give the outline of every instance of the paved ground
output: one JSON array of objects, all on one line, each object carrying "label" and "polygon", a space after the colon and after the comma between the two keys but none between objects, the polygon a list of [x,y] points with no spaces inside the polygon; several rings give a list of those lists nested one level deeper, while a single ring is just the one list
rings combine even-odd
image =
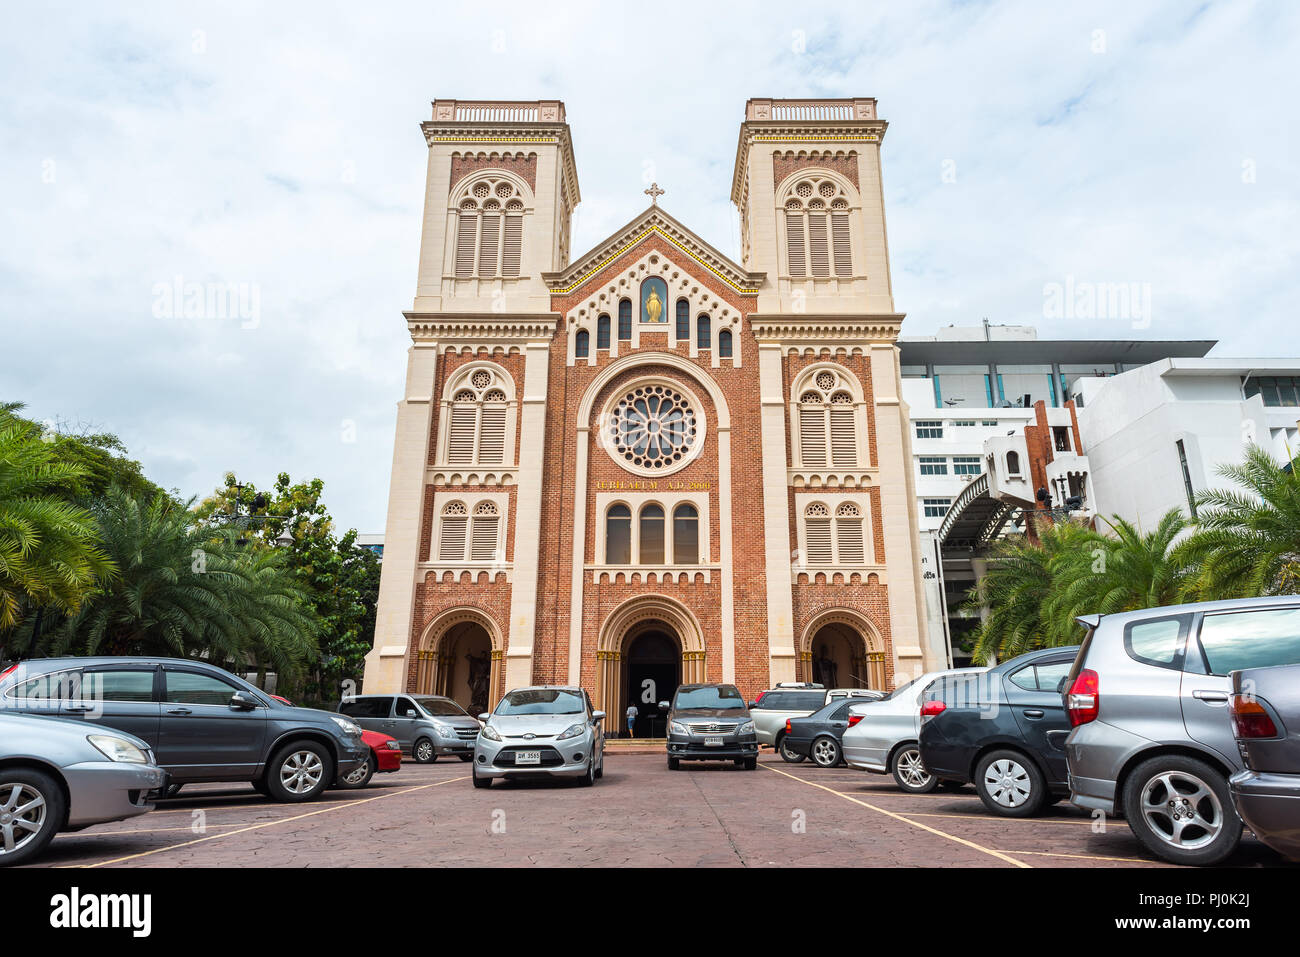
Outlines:
[{"label": "paved ground", "polygon": [[[532,864],[562,866],[874,866],[1157,867],[1121,821],[1109,821],[1104,833],[1094,833],[1090,818],[1061,803],[1036,820],[1009,820],[990,816],[972,790],[909,797],[894,789],[892,779],[846,769],[823,770],[809,764],[789,765],[768,752],[751,772],[725,765],[691,764],[670,773],[661,755],[611,755],[603,779],[590,789],[567,784],[495,783],[490,790],[473,790],[463,762],[405,763],[398,773],[377,776],[366,791],[332,791],[319,801],[303,805],[275,805],[244,786],[194,786],[145,816],[58,837],[37,866],[479,866]],[[1285,866],[1279,857],[1248,836],[1230,864]]]}]

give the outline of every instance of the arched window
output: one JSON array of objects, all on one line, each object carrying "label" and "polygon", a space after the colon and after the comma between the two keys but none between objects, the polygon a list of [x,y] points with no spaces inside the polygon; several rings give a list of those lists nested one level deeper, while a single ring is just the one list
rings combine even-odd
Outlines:
[{"label": "arched window", "polygon": [[454,501],[444,506],[441,517],[438,549],[437,553],[439,562],[463,562],[467,538],[468,510],[464,502]]},{"label": "arched window", "polygon": [[597,349],[603,349],[608,350],[610,347],[610,316],[602,314],[597,321]]},{"label": "arched window", "polygon": [[837,561],[842,564],[863,564],[865,560],[863,525],[861,513],[857,505],[845,502],[836,509],[836,527]]},{"label": "arched window", "polygon": [[706,314],[701,314],[697,320],[697,349],[702,350],[707,350],[711,348],[711,322],[710,317]]},{"label": "arched window", "polygon": [[606,537],[605,560],[607,564],[631,564],[631,512],[627,505],[615,504],[609,508],[606,517]]},{"label": "arched window", "polygon": [[830,564],[833,560],[833,552],[831,520],[830,511],[825,504],[818,502],[809,505],[805,512],[806,534],[806,548],[805,561],[809,564]]},{"label": "arched window", "polygon": [[640,537],[638,563],[644,565],[660,565],[665,563],[665,516],[662,506],[652,503],[644,506],[641,510],[639,520],[640,525],[639,529]]},{"label": "arched window", "polygon": [[586,330],[579,330],[575,337],[575,358],[586,358],[589,356],[590,342],[590,333]]},{"label": "arched window", "polygon": [[699,521],[697,509],[692,505],[684,503],[678,505],[673,512],[673,564],[699,564]]},{"label": "arched window", "polygon": [[690,305],[688,301],[684,299],[678,299],[676,306],[676,339],[680,342],[685,342],[689,341],[690,335]]},{"label": "arched window", "polygon": [[848,277],[852,275],[849,216],[850,202],[848,196],[836,181],[826,177],[813,175],[798,181],[787,193],[784,208],[786,222],[787,266],[791,277],[830,277]]},{"label": "arched window", "polygon": [[1014,451],[1008,451],[1007,456],[1007,470],[1009,476],[1020,476],[1020,461],[1018,453]]},{"label": "arched window", "polygon": [[476,563],[495,562],[498,543],[499,517],[497,506],[490,502],[482,502],[475,506],[471,527],[470,561]]},{"label": "arched window", "polygon": [[505,465],[505,453],[508,407],[507,395],[502,386],[498,375],[489,368],[477,368],[456,389],[448,409],[448,428],[446,448],[446,460],[449,464],[464,465]]},{"label": "arched window", "polygon": [[624,299],[619,302],[618,321],[618,337],[620,341],[630,341],[632,338],[632,305],[629,299]]},{"label": "arched window", "polygon": [[522,192],[508,179],[486,178],[475,182],[458,206],[455,269],[457,278],[519,277],[520,270],[524,200]]},{"label": "arched window", "polygon": [[718,354],[720,358],[731,358],[733,354],[732,333],[728,330],[721,330],[719,334],[718,347]]},{"label": "arched window", "polygon": [[797,414],[799,433],[800,465],[809,468],[852,468],[858,465],[858,442],[856,405],[845,374],[831,369],[820,369],[803,385],[797,401]]}]

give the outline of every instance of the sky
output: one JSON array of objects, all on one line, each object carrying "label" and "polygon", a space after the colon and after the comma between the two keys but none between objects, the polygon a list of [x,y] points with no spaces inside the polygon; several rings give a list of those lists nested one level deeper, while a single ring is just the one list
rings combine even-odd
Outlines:
[{"label": "sky", "polygon": [[[27,4],[8,11],[0,48],[0,396],[41,421],[118,433],[153,480],[186,496],[209,494],[226,472],[268,486],[278,472],[325,481],[325,500],[342,528],[383,531],[395,419],[409,343],[402,314],[414,296],[427,150],[419,128],[435,99],[563,99],[573,136],[582,201],[575,214],[573,252],[581,254],[643,210],[649,180],[666,188],[662,207],[725,253],[739,258],[739,218],[728,197],[737,137],[747,98],[874,96],[889,127],[883,143],[885,201],[896,307],[907,314],[904,336],[982,322],[1038,325],[1041,338],[1216,338],[1218,356],[1298,356],[1300,161],[1294,109],[1300,94],[1300,4],[1232,2],[941,2],[588,4],[552,3]],[[1049,292],[1125,283],[1136,305],[1120,317],[1052,307]],[[170,291],[189,282],[231,291],[228,308],[189,313]]]}]

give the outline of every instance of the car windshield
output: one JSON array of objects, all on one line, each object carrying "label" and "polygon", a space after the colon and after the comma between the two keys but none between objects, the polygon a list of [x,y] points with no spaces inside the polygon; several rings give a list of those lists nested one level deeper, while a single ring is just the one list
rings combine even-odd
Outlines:
[{"label": "car windshield", "polygon": [[464,716],[468,713],[453,701],[445,698],[433,697],[416,697],[412,699],[427,713],[432,716]]},{"label": "car windshield", "polygon": [[510,692],[502,700],[495,710],[496,715],[521,715],[540,714],[555,715],[582,714],[585,710],[584,698],[579,692],[555,689],[537,689]]},{"label": "car windshield", "polygon": [[737,689],[733,686],[711,686],[680,690],[677,694],[674,703],[674,710],[703,709],[745,710],[745,702]]}]

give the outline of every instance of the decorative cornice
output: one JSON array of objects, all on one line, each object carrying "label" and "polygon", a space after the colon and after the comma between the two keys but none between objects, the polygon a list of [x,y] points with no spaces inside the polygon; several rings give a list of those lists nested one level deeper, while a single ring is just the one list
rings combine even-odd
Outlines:
[{"label": "decorative cornice", "polygon": [[738,206],[742,204],[746,162],[750,148],[757,143],[825,143],[834,144],[863,143],[878,144],[882,141],[888,126],[887,121],[876,119],[865,120],[858,119],[841,121],[766,121],[748,120],[741,124],[733,172],[732,201]]},{"label": "decorative cornice", "polygon": [[431,340],[439,342],[485,342],[550,340],[553,336],[560,318],[557,314],[547,313],[530,316],[507,317],[489,313],[459,313],[455,314],[404,312],[412,340]]},{"label": "decorative cornice", "polygon": [[765,273],[750,272],[732,261],[658,206],[652,205],[601,244],[579,257],[562,271],[540,274],[554,295],[564,295],[579,287],[608,264],[653,235],[660,236],[732,289],[743,295],[756,295],[765,278]]},{"label": "decorative cornice", "polygon": [[823,346],[834,340],[893,342],[899,336],[904,313],[867,315],[785,315],[750,315],[752,333],[760,343],[765,340],[774,341],[786,346]]}]

